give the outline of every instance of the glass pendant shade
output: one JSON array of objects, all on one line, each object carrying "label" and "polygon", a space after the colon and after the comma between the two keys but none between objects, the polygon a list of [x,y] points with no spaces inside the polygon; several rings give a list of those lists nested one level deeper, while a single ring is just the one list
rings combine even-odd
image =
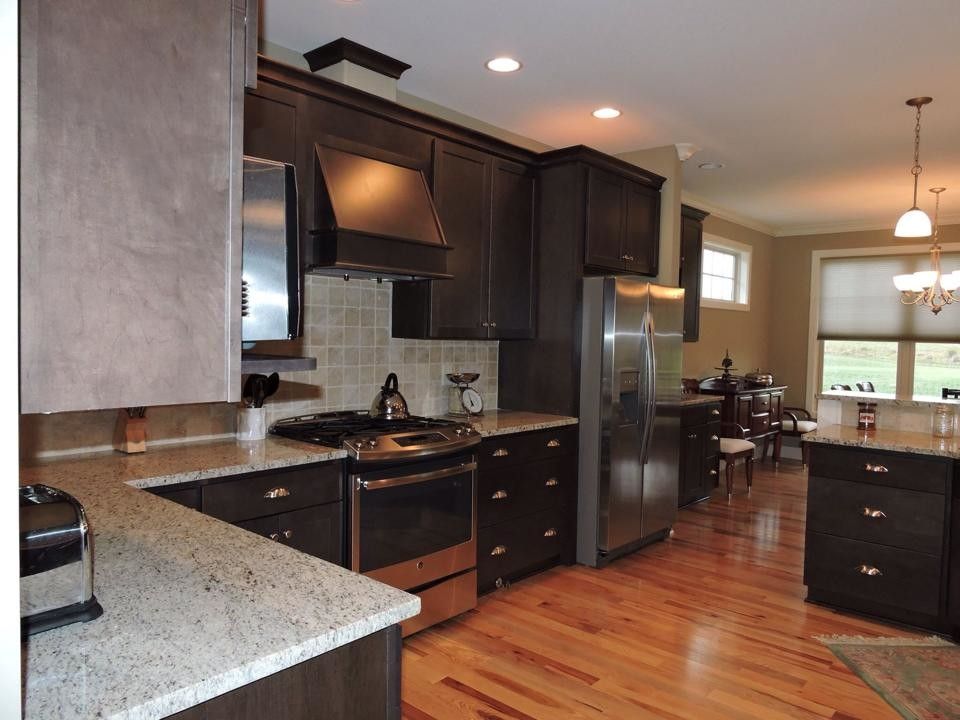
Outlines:
[{"label": "glass pendant shade", "polygon": [[947,274],[941,276],[941,287],[945,290],[952,292],[960,286],[960,271],[954,271],[953,273]]},{"label": "glass pendant shade", "polygon": [[896,225],[894,233],[895,237],[929,237],[932,233],[932,224],[928,215],[923,211],[916,207],[909,210],[901,216]]},{"label": "glass pendant shade", "polygon": [[897,275],[892,279],[897,290],[901,292],[918,292],[923,289],[915,281],[914,275],[912,273]]}]

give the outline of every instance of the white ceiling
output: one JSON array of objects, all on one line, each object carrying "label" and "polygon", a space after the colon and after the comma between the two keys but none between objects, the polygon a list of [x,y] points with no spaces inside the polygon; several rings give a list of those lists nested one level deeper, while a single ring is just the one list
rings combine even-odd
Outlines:
[{"label": "white ceiling", "polygon": [[[913,115],[903,100],[920,94],[935,97],[923,113],[921,203],[933,215],[929,186],[948,186],[941,200],[941,220],[960,221],[960,0],[356,0],[265,0],[264,35],[268,41],[302,52],[343,36],[414,65],[401,79],[399,89],[555,147],[584,143],[613,154],[687,141],[704,148],[684,166],[684,189],[698,198],[762,224],[781,235],[836,229],[890,227],[911,202]],[[521,72],[497,76],[482,67],[485,60],[505,53],[525,63]],[[589,116],[593,108],[610,104],[624,110],[618,120],[600,121]],[[709,160],[726,163],[723,170],[701,171],[696,164]]]}]

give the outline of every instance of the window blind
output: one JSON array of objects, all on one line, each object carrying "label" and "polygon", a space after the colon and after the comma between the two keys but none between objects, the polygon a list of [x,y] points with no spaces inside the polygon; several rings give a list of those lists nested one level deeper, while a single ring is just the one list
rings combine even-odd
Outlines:
[{"label": "window blind", "polygon": [[[915,254],[826,258],[821,261],[820,298],[818,338],[825,340],[908,340],[938,342],[960,342],[960,304],[949,305],[936,316],[927,308],[903,305],[892,281],[894,275],[930,269],[930,253]],[[960,253],[952,252],[941,255],[941,267],[947,273],[960,268]]]}]

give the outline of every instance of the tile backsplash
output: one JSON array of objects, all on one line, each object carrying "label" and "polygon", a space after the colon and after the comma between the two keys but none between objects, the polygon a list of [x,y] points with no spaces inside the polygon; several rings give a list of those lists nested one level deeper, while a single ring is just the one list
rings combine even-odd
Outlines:
[{"label": "tile backsplash", "polygon": [[[316,371],[283,373],[279,392],[266,402],[268,422],[292,415],[343,409],[368,409],[388,373],[397,373],[401,390],[413,414],[434,415],[447,411],[449,381],[444,374],[465,371],[480,372],[480,379],[473,385],[483,394],[485,407],[497,408],[498,343],[494,341],[428,341],[391,338],[391,284],[308,275],[304,284],[304,334],[296,341],[257,344],[256,352],[286,355],[294,354],[317,357]],[[21,416],[21,454],[23,458],[109,448],[117,410]],[[235,406],[219,403],[149,408],[148,412],[148,443],[175,442],[233,435],[235,424]]]},{"label": "tile backsplash", "polygon": [[[391,338],[391,285],[370,280],[343,280],[339,278],[308,275],[305,279],[304,334],[297,344],[297,353],[318,358],[315,372],[282,373],[281,391],[267,402],[268,420],[309,412],[344,409],[367,409],[389,372],[398,374],[400,390],[414,414],[431,415],[446,412],[449,382],[445,373],[467,371],[480,372],[480,379],[473,385],[483,394],[485,407],[497,407],[498,343],[493,341],[430,341]],[[281,353],[289,343],[276,343],[262,351]]]}]

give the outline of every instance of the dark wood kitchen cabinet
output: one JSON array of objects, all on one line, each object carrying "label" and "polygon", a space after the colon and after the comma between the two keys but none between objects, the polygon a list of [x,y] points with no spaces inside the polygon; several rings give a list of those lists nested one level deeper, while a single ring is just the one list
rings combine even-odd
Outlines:
[{"label": "dark wood kitchen cabinet", "polygon": [[399,626],[394,625],[318,656],[213,698],[193,707],[170,716],[170,720],[313,720],[321,717],[325,720],[401,720],[400,692],[402,643]]},{"label": "dark wood kitchen cabinet", "polygon": [[807,600],[941,632],[957,631],[956,617],[951,618],[951,584],[958,560],[951,545],[951,488],[954,483],[954,463],[950,459],[924,454],[899,453],[869,448],[813,443],[810,451],[804,566],[804,582],[808,588]]},{"label": "dark wood kitchen cabinet", "polygon": [[485,438],[478,452],[478,492],[477,511],[478,533],[478,591],[487,592],[512,581],[561,563],[573,563],[575,555],[578,433],[576,425],[552,429]]},{"label": "dark wood kitchen cabinet", "polygon": [[681,246],[679,284],[685,290],[684,309],[683,342],[693,342],[699,340],[700,307],[702,274],[703,236],[703,221],[709,214],[686,205],[681,205]]},{"label": "dark wood kitchen cabinet", "polygon": [[434,147],[433,196],[447,243],[454,248],[447,255],[447,270],[453,279],[394,284],[393,335],[397,337],[463,339],[511,339],[532,337],[534,333],[535,290],[534,279],[534,175],[528,167],[457,143],[437,140]]},{"label": "dark wood kitchen cabinet", "polygon": [[719,400],[714,403],[682,407],[680,412],[681,426],[681,439],[678,504],[682,507],[708,498],[716,486],[719,470],[719,441],[721,433],[720,404]]},{"label": "dark wood kitchen cabinet", "polygon": [[152,488],[151,492],[317,557],[342,566],[345,562],[344,543],[344,508],[342,500],[342,465],[338,462],[298,466],[282,470],[276,470],[212,479],[204,482]]},{"label": "dark wood kitchen cabinet", "polygon": [[584,264],[596,269],[656,276],[658,269],[659,245],[659,216],[660,198],[659,189],[635,181],[625,176],[590,166],[587,170],[586,224]]},{"label": "dark wood kitchen cabinet", "polygon": [[186,0],[152,3],[105,0],[36,0],[20,3],[20,54],[21,412],[29,413],[240,400],[240,292],[243,102],[245,81],[256,84],[256,0],[203,3]]},{"label": "dark wood kitchen cabinet", "polygon": [[281,162],[296,164],[296,106],[265,95],[270,89],[261,92],[251,91],[246,92],[244,107],[244,132],[243,147],[245,155]]},{"label": "dark wood kitchen cabinet", "polygon": [[763,453],[765,457],[768,444],[773,444],[773,455],[775,462],[779,462],[781,445],[781,432],[783,413],[783,396],[787,386],[757,386],[740,377],[731,377],[728,381],[718,377],[701,381],[699,392],[703,394],[722,396],[721,420],[725,425],[724,432],[725,436],[733,436],[732,425],[737,423],[744,429],[744,438],[758,444],[762,442]]}]

